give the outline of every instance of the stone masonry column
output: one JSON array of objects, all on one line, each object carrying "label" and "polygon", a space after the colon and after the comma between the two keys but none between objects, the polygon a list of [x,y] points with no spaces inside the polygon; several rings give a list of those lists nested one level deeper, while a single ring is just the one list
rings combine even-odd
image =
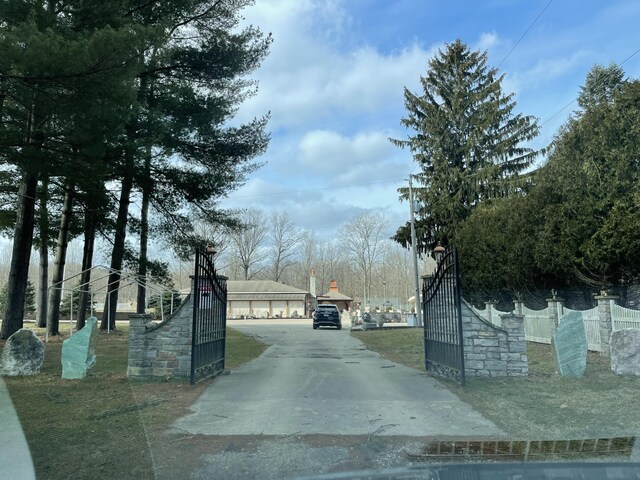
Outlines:
[{"label": "stone masonry column", "polygon": [[599,330],[602,350],[601,353],[610,356],[610,344],[612,328],[611,304],[620,297],[617,296],[609,295],[602,295],[594,297],[597,303],[599,322]]},{"label": "stone masonry column", "polygon": [[145,336],[146,326],[152,319],[151,315],[145,314],[130,314],[129,329],[128,362],[127,373],[128,377],[143,376],[147,375],[149,370],[147,362]]},{"label": "stone masonry column", "polygon": [[499,325],[500,323],[499,319],[495,316],[497,315],[495,307],[496,302],[492,301],[487,301],[489,302],[485,302],[485,306],[487,314],[487,318],[489,322],[493,324],[494,322]]},{"label": "stone masonry column", "polygon": [[523,304],[520,300],[516,299],[513,303],[514,303],[514,313],[518,315],[522,315],[523,310]]},{"label": "stone masonry column", "polygon": [[553,334],[557,328],[562,315],[564,299],[561,298],[554,295],[552,298],[546,300],[548,307],[549,312],[549,316],[551,323],[554,327],[551,333]]},{"label": "stone masonry column", "polygon": [[501,326],[507,333],[508,352],[501,353],[501,359],[506,361],[507,369],[507,376],[528,376],[528,360],[526,350],[526,344],[524,326],[524,315],[511,313],[500,315],[501,322]]}]

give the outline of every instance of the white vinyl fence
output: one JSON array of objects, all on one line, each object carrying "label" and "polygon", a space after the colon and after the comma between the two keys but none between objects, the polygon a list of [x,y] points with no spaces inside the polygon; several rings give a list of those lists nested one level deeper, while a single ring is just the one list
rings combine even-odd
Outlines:
[{"label": "white vinyl fence", "polygon": [[[578,311],[582,313],[588,345],[588,349],[594,351],[602,351],[599,320],[598,307],[591,308],[593,309]],[[563,315],[572,312],[576,312],[576,310],[572,310],[567,308],[563,308]]]},{"label": "white vinyl fence", "polygon": [[[524,316],[525,336],[526,340],[538,343],[550,344],[555,327],[550,310],[551,306],[541,310],[532,310],[523,305],[522,312]],[[640,311],[621,307],[612,300],[610,306],[612,326],[612,331],[628,328],[640,329]],[[583,317],[589,350],[596,351],[602,351],[600,332],[600,321],[598,307],[580,311]],[[485,320],[500,327],[500,315],[508,312],[499,311],[489,305],[484,311],[473,308],[475,313]],[[558,319],[570,312],[576,311],[558,305]]]},{"label": "white vinyl fence", "polygon": [[525,333],[525,340],[540,343],[550,344],[555,327],[550,315],[550,307],[540,310],[532,310],[523,305],[522,308],[522,314],[524,315]]},{"label": "white vinyl fence", "polygon": [[612,327],[612,331],[628,328],[640,329],[640,310],[634,310],[622,307],[616,304],[612,300],[611,305]]},{"label": "white vinyl fence", "polygon": [[496,326],[501,327],[501,320],[499,315],[507,312],[501,312],[494,309],[487,308],[483,310],[480,310],[473,306],[471,306],[472,311],[478,315],[482,319]]}]

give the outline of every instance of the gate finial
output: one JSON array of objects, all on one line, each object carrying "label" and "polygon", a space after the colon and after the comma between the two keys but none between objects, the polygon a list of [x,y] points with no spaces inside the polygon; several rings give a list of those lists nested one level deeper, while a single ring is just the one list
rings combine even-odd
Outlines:
[{"label": "gate finial", "polygon": [[446,251],[444,247],[442,246],[440,242],[438,242],[436,246],[433,250],[433,252],[436,262],[439,264],[443,257]]}]

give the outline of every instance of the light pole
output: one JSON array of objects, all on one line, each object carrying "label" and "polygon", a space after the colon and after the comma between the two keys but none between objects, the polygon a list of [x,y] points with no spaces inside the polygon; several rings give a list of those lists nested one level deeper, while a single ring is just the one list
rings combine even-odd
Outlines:
[{"label": "light pole", "polygon": [[420,299],[419,274],[418,269],[417,247],[417,243],[415,227],[414,200],[412,184],[412,175],[409,175],[410,216],[411,234],[411,239],[412,253],[414,268],[415,294],[415,305],[417,324],[418,326],[422,326],[422,307]]},{"label": "light pole", "polygon": [[386,312],[387,304],[386,285],[386,281],[384,281],[382,282],[383,286],[383,307],[385,312]]}]

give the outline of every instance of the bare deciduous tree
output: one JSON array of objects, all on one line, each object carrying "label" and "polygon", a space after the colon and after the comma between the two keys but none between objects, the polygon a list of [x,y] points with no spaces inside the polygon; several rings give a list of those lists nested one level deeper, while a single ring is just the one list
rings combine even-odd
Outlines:
[{"label": "bare deciduous tree", "polygon": [[294,267],[294,274],[292,277],[293,283],[291,284],[305,290],[310,288],[310,281],[311,271],[317,267],[318,249],[318,239],[315,233],[311,231],[303,231],[302,235],[302,239],[300,243],[300,257],[299,261]]},{"label": "bare deciduous tree", "polygon": [[339,286],[344,287],[344,282],[348,275],[346,262],[342,255],[341,248],[335,240],[331,240],[320,243],[317,248],[316,262],[317,286],[319,294],[327,291],[331,280],[338,280]]},{"label": "bare deciduous tree", "polygon": [[270,249],[273,262],[272,269],[272,277],[276,282],[280,281],[285,270],[294,264],[298,252],[297,248],[300,244],[303,238],[303,233],[290,220],[286,212],[274,212],[271,217],[271,225],[272,231],[271,236],[271,245]]},{"label": "bare deciduous tree", "polygon": [[194,234],[198,237],[206,240],[208,244],[214,247],[215,253],[213,257],[216,266],[216,270],[224,270],[227,266],[228,256],[224,254],[229,250],[229,246],[231,242],[231,229],[227,225],[218,223],[211,223],[201,218],[197,218],[192,221]]},{"label": "bare deciduous tree", "polygon": [[385,241],[388,237],[389,221],[387,217],[380,213],[364,213],[355,216],[348,224],[343,227],[339,234],[339,242],[349,261],[360,275],[362,279],[363,305],[367,303],[371,296],[372,271],[375,265],[382,259],[386,245]]},{"label": "bare deciduous tree", "polygon": [[248,280],[254,277],[264,269],[263,262],[267,257],[268,251],[263,247],[268,233],[268,225],[264,220],[264,213],[258,210],[251,209],[244,212],[240,217],[241,227],[232,232],[230,236],[242,267],[244,280]]}]

